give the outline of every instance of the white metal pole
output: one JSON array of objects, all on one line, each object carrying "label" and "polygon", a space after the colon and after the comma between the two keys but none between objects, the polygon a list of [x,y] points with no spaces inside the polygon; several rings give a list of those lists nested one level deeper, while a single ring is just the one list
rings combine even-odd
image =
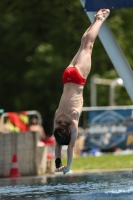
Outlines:
[{"label": "white metal pole", "polygon": [[[112,62],[119,75],[122,79],[124,83],[124,85],[132,101],[133,101],[133,72],[126,59],[122,51],[114,37],[106,21],[105,21],[102,26],[100,30],[98,35],[104,47]],[[86,12],[86,13],[92,23],[94,20],[94,16],[95,12]],[[80,0],[83,7],[84,7],[85,3],[85,0]]]},{"label": "white metal pole", "polygon": [[94,76],[92,77],[91,78],[91,83],[90,84],[91,88],[90,92],[91,102],[90,101],[91,104],[89,105],[93,106],[97,106],[97,87],[95,82],[95,78],[97,77]]},{"label": "white metal pole", "polygon": [[123,82],[121,78],[115,78],[117,79],[113,79],[110,85],[110,95],[109,104],[110,106],[114,106],[115,104],[115,88],[118,84],[120,86],[124,86],[123,83]]},{"label": "white metal pole", "polygon": [[115,94],[114,96],[115,90],[114,92],[115,88],[115,86],[116,85],[112,84],[110,86],[110,93],[109,104],[110,106],[114,106],[114,100]]}]

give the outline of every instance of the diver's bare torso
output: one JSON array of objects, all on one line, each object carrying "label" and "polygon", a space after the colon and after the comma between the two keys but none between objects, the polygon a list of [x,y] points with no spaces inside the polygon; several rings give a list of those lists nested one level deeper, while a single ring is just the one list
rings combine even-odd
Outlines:
[{"label": "diver's bare torso", "polygon": [[66,83],[65,85],[64,83],[64,88],[63,92],[59,105],[58,109],[56,111],[55,116],[55,120],[57,123],[59,119],[62,118],[69,124],[71,124],[73,120],[79,121],[79,118],[82,111],[83,101],[83,90],[84,86],[82,85],[77,84],[73,83]]}]

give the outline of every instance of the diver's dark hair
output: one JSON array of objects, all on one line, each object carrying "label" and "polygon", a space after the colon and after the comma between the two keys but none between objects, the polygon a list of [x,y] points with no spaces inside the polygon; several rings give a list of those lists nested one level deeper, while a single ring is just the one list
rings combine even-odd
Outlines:
[{"label": "diver's dark hair", "polygon": [[60,145],[69,145],[71,138],[71,133],[69,128],[64,126],[63,126],[56,128],[54,131],[54,136],[56,140],[56,142]]}]

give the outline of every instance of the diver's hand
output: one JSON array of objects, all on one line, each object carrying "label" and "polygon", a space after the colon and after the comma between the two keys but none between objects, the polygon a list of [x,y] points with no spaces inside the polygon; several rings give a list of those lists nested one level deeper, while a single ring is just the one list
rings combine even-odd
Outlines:
[{"label": "diver's hand", "polygon": [[66,166],[61,166],[60,168],[56,169],[56,172],[63,172],[64,175],[68,172],[70,171],[70,167]]}]

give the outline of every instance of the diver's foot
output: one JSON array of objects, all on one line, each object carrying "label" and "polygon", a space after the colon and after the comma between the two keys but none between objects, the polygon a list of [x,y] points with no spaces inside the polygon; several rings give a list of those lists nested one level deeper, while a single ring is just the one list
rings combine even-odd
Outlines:
[{"label": "diver's foot", "polygon": [[97,12],[98,13],[94,15],[95,22],[97,20],[103,20],[103,21],[109,16],[110,12],[110,10],[108,9],[101,9]]}]

